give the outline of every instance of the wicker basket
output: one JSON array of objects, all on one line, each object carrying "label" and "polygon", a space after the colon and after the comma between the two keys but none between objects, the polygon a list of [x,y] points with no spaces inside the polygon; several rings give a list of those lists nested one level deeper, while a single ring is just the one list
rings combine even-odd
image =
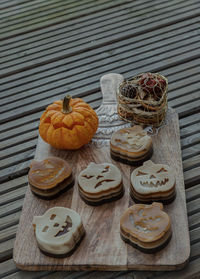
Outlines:
[{"label": "wicker basket", "polygon": [[137,124],[152,125],[150,126],[159,127],[162,123],[164,121],[167,110],[167,97],[168,83],[167,79],[163,76],[157,73],[143,73],[136,76],[129,80],[124,80],[120,85],[117,92],[118,109],[118,113],[120,117],[126,121],[133,122]]}]

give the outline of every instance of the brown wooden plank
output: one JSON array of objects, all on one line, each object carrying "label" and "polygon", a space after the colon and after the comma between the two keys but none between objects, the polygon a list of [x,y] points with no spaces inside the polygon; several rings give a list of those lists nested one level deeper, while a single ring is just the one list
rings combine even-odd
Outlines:
[{"label": "brown wooden plank", "polygon": [[[108,245],[109,250],[106,249],[106,255],[104,252],[104,257],[100,257],[100,255],[97,255],[95,251],[88,250],[87,246],[89,246],[93,238],[91,234],[93,234],[92,230],[87,232],[89,238],[87,236],[80,247],[79,255],[78,253],[74,258],[72,254],[71,259],[64,259],[60,261],[59,268],[73,268],[92,268],[92,263],[95,264],[95,270],[98,266],[98,270],[102,267],[104,269],[106,264],[106,269],[126,269],[127,267],[126,256],[127,258],[126,252],[126,248],[121,246],[122,242],[118,239],[119,235],[113,233],[117,231],[115,227],[112,233],[112,241],[116,240],[117,246],[109,247],[109,241],[110,242],[109,238],[103,239],[104,238],[99,239],[99,242],[97,245],[107,247],[107,245],[99,243],[104,240]],[[25,224],[24,221],[25,216],[29,216],[29,221],[32,217],[30,216],[34,211],[36,215],[45,210],[41,206],[45,205],[40,201],[38,204],[36,197],[35,199],[28,190],[26,197],[25,202],[25,207],[29,213],[26,212],[22,213],[22,217],[20,222],[19,229],[21,232],[17,234],[16,248],[14,256],[15,260],[22,269],[23,267],[22,260],[23,258],[21,253],[24,253],[28,245],[29,247],[29,242],[19,245],[19,241],[25,241],[29,235],[25,236],[20,233],[26,234],[29,230],[25,231],[22,227],[22,224]],[[174,166],[176,168],[178,166],[181,168],[181,165],[177,159],[180,155],[176,154],[173,160],[171,161],[172,154],[175,154],[180,148],[180,142],[177,147],[177,145],[179,138],[179,133],[177,130],[178,120],[176,114],[174,118],[172,116],[171,122],[172,127],[170,126],[173,131],[170,138],[173,142],[173,145],[170,145],[169,149],[165,155],[163,152],[161,157],[160,156],[158,151],[156,156],[154,153],[154,161],[160,158],[164,156],[166,157],[165,160],[170,160],[170,164],[174,164],[174,160],[176,157],[176,162]],[[187,212],[183,210],[183,205],[185,198],[184,190],[182,190],[183,184],[180,180],[182,176],[182,170],[177,169],[177,173],[180,173],[177,177],[177,191],[179,191],[179,195],[177,195],[176,203],[171,204],[173,205],[168,206],[168,210],[172,213],[173,212],[179,212],[178,217],[180,222],[181,216],[182,214]],[[140,270],[142,264],[142,268],[145,268],[145,261],[148,266],[147,268],[158,268],[154,266],[155,258],[146,257],[142,254],[142,263],[141,261],[141,257],[140,252],[136,251],[133,253],[138,255],[134,258],[132,252],[128,249],[128,266],[131,268],[138,268],[138,259],[140,263]],[[92,155],[89,155],[87,148],[79,152],[78,159],[82,166],[84,160],[91,160],[91,156],[97,159],[97,161],[101,161],[106,159],[106,162],[110,160],[109,156],[109,152],[99,153],[99,150],[94,149]],[[84,219],[87,224],[91,223],[91,228],[93,228],[92,218],[87,219],[86,209],[84,202],[80,203],[76,190],[73,191],[73,196],[72,200],[71,207],[77,210],[81,213],[82,217],[88,220]],[[158,261],[159,268],[160,270],[160,264],[167,262],[164,266],[164,268],[169,268],[169,262],[171,259],[171,267],[175,268],[174,264],[176,260],[173,258],[172,260],[172,255],[176,254],[174,251],[169,257],[165,249],[162,253],[163,253],[163,258],[161,255]],[[36,268],[42,268],[42,265],[45,265],[45,268],[50,268],[50,262],[46,262],[44,257],[40,253],[33,259],[37,259],[37,266],[40,262],[41,265]],[[48,145],[43,142],[40,142],[43,146],[42,148],[38,147],[39,148],[36,153],[36,158],[40,159],[43,151],[46,150],[47,153],[50,152]],[[115,216],[118,216],[118,213],[123,211],[123,208],[129,206],[123,200],[119,200],[120,208],[116,206],[115,209]],[[124,178],[128,179],[130,170],[126,167],[124,165],[120,165],[121,170],[123,170],[124,174]],[[162,142],[170,134],[170,130],[169,126],[165,126],[165,129],[162,129],[163,133],[165,133],[162,138]],[[89,216],[95,216],[96,214],[95,220],[99,218],[100,212],[98,208],[90,208],[93,210],[93,214],[90,213]],[[179,238],[176,238],[176,234],[174,230],[174,240],[175,242],[170,245],[171,249],[176,248],[180,240]],[[106,206],[104,214],[105,218],[113,211],[113,206],[110,207]],[[181,222],[183,224],[181,225],[183,234],[181,238],[187,236],[187,231],[184,232],[183,228],[184,226],[186,229],[184,222],[187,220],[185,215]],[[88,254],[93,253],[88,257],[83,258],[81,250],[84,246]],[[27,261],[32,258],[30,255],[25,261],[26,268],[35,268],[34,264],[29,263],[27,266]],[[34,255],[36,255],[35,250],[36,246],[32,245],[28,249],[29,253],[34,247]],[[60,152],[56,155],[63,156],[67,156],[68,153]],[[181,249],[183,249],[182,254],[185,253],[185,257],[188,258],[188,250],[184,252],[183,245]],[[54,204],[57,202],[61,205],[63,197],[60,197]],[[154,138],[154,142],[156,142],[156,145],[159,145],[159,139]],[[178,265],[183,265],[183,259],[181,255],[181,263],[179,260]],[[34,233],[30,225],[29,234]],[[170,214],[172,219],[175,217],[175,214]],[[98,230],[101,230],[101,226],[98,224]],[[64,267],[63,263],[67,263],[68,266]],[[179,203],[182,207],[176,207]],[[125,175],[125,170],[129,173]],[[166,141],[166,147],[169,141]],[[173,140],[173,139],[174,136],[177,140]],[[35,201],[37,204],[37,206],[34,205]],[[19,251],[21,255],[19,259]],[[170,156],[166,155],[170,153],[171,155]],[[80,165],[75,164],[80,168]],[[172,209],[174,205],[176,208]],[[116,221],[114,218],[114,225]],[[56,149],[55,152],[59,152]],[[66,199],[65,201],[65,207],[66,205]],[[77,201],[79,205],[77,207]],[[26,205],[28,202],[28,208]],[[37,212],[36,214],[36,210],[40,210]],[[90,239],[88,243],[87,239]],[[52,265],[54,261],[52,261],[51,263]],[[89,263],[90,267],[87,267]],[[86,253],[85,249],[84,256]],[[106,257],[106,263],[105,260],[105,255]],[[172,124],[174,122],[174,127]],[[70,159],[71,157],[73,155],[70,155]],[[178,234],[180,237],[180,232]],[[190,247],[188,245],[187,249]],[[113,254],[115,256],[113,259]],[[127,202],[129,202],[127,198]],[[112,211],[110,211],[111,209],[112,207]],[[23,245],[23,249],[21,249],[22,247]],[[180,245],[179,247],[178,249],[180,249]],[[110,113],[110,106],[109,111]],[[26,225],[27,228],[27,222]],[[177,260],[177,254],[176,258]],[[77,265],[77,267],[74,266]],[[173,148],[173,153],[172,151]],[[124,182],[125,184],[125,179]],[[36,252],[37,254],[37,249]],[[22,254],[25,255],[27,254]],[[73,262],[73,267],[72,265]]]}]

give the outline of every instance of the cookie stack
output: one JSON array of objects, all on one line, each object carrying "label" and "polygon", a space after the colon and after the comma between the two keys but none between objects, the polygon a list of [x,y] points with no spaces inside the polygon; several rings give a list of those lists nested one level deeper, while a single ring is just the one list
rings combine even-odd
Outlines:
[{"label": "cookie stack", "polygon": [[126,210],[122,216],[120,222],[120,233],[123,240],[134,247],[145,253],[154,253],[159,251],[165,247],[169,242],[171,238],[172,234],[171,227],[171,222],[168,214],[163,211],[163,205],[160,203],[155,203],[155,202],[150,205],[136,204]]},{"label": "cookie stack", "polygon": [[28,179],[31,190],[34,194],[44,199],[52,199],[56,197],[73,186],[74,183],[74,179],[72,174],[72,170],[68,163],[64,160],[57,157],[49,157],[42,161],[32,161],[28,175]]},{"label": "cookie stack", "polygon": [[175,176],[173,170],[168,165],[162,164],[155,164],[150,160],[145,162],[141,167],[137,168],[133,171],[131,175],[131,179],[130,194],[135,202],[148,203],[154,201],[160,201],[165,204],[168,204],[174,200],[176,196],[175,185]]},{"label": "cookie stack", "polygon": [[116,200],[122,197],[124,193],[124,190],[122,180],[122,176],[120,170],[114,165],[109,163],[105,163],[101,164],[90,163],[87,168],[80,172],[78,179],[78,185],[79,193],[81,197],[87,204],[92,205],[100,205],[104,203]]},{"label": "cookie stack", "polygon": [[148,160],[152,155],[153,151],[152,138],[146,134],[148,133],[144,131],[140,125],[129,128],[127,128],[121,129],[114,133],[113,134],[110,141],[110,153],[113,160],[120,161],[120,162],[132,165],[139,165],[146,160]]},{"label": "cookie stack", "polygon": [[78,213],[68,208],[60,207],[53,207],[45,212],[44,216],[34,216],[33,225],[37,242],[40,249],[43,253],[49,256],[58,257],[66,257],[71,255],[75,250],[80,243],[85,234],[85,230],[82,223],[81,218]]}]

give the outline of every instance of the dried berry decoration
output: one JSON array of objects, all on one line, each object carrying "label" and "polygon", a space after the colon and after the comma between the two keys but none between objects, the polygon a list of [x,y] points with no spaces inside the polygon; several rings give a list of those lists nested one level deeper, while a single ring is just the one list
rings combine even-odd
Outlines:
[{"label": "dried berry decoration", "polygon": [[142,75],[139,81],[139,86],[140,84],[141,89],[150,94],[154,95],[155,100],[159,100],[161,98],[164,91],[167,85],[166,81],[162,77],[157,75],[158,74],[146,73]]},{"label": "dried berry decoration", "polygon": [[161,125],[165,117],[167,109],[167,94],[168,84],[167,79],[163,76],[157,73],[143,73],[131,78],[133,79],[123,81],[120,85],[117,93],[118,101],[118,112],[119,116],[125,120],[136,123],[141,123],[145,125],[149,125],[157,127]]},{"label": "dried berry decoration", "polygon": [[131,98],[135,98],[137,93],[137,90],[135,85],[131,84],[127,81],[125,81],[125,82],[121,84],[120,89],[121,94],[126,97]]}]

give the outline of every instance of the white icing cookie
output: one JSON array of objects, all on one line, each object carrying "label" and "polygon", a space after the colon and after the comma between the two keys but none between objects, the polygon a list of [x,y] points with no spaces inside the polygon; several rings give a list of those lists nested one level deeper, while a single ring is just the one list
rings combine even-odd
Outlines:
[{"label": "white icing cookie", "polygon": [[120,198],[123,194],[123,188],[121,172],[119,170],[114,164],[106,163],[100,164],[91,163],[79,174],[78,179],[79,192],[84,201],[88,203],[93,205],[102,203],[106,201],[110,201],[114,199]]},{"label": "white icing cookie", "polygon": [[137,168],[132,172],[131,177],[131,196],[137,201],[143,202],[154,201],[163,201],[164,203],[168,203],[172,201],[175,197],[175,176],[173,170],[168,165],[160,164],[155,164],[150,160],[145,162],[144,162],[143,166]]},{"label": "white icing cookie", "polygon": [[44,253],[48,255],[57,257],[64,256],[69,256],[75,249],[81,240],[85,233],[85,231],[82,223],[81,218],[78,213],[73,210],[67,208],[61,207],[53,207],[45,212],[45,214],[41,216],[35,216],[33,219],[33,225],[35,232],[36,239],[39,247]]}]

